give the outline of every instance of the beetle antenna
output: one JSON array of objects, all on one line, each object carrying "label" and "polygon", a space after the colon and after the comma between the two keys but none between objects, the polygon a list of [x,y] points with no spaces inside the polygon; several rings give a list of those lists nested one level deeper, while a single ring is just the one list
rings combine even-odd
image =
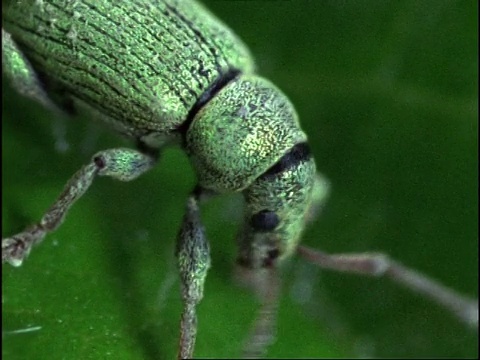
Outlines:
[{"label": "beetle antenna", "polygon": [[415,270],[409,268],[389,258],[387,255],[379,253],[372,253],[330,254],[304,246],[299,246],[297,251],[300,256],[323,269],[331,270],[378,277],[384,276],[405,287],[428,298],[444,307],[468,325],[478,329],[478,299],[472,299],[458,293],[435,280]]}]

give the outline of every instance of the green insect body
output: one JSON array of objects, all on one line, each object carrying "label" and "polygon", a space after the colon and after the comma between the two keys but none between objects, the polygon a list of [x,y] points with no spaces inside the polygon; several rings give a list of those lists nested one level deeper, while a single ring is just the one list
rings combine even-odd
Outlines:
[{"label": "green insect body", "polygon": [[[280,221],[273,232],[248,232],[240,238],[242,261],[258,268],[273,255],[280,258],[290,255],[296,247],[310,202],[315,175],[315,165],[311,158],[301,161],[277,176],[259,178],[296,145],[306,143],[306,136],[300,128],[295,111],[287,98],[270,82],[252,74],[253,62],[248,50],[236,36],[202,6],[192,1],[43,1],[12,2],[4,11],[4,26],[33,68],[49,97],[62,107],[90,111],[125,135],[150,148],[158,149],[167,144],[182,141],[196,171],[200,187],[219,193],[244,191],[247,200],[245,228],[250,229],[251,217],[262,211],[274,212]],[[15,67],[24,72],[22,65]]]},{"label": "green insect body", "polygon": [[[68,209],[87,190],[96,175],[104,175],[127,181],[135,178],[152,167],[161,149],[168,145],[180,144],[186,151],[197,174],[198,185],[187,205],[187,211],[177,245],[177,251],[185,304],[184,322],[189,323],[194,308],[203,295],[203,285],[210,262],[207,243],[198,217],[196,200],[202,192],[218,193],[243,192],[246,201],[244,223],[238,236],[239,263],[249,268],[271,267],[295,251],[316,194],[325,194],[325,184],[317,179],[314,161],[310,154],[305,133],[301,130],[295,110],[285,95],[270,82],[253,74],[253,61],[246,47],[230,30],[199,4],[191,0],[133,1],[12,1],[3,10],[4,72],[10,77],[17,90],[53,108],[65,112],[87,112],[107,123],[114,129],[137,143],[140,151],[125,149],[106,150],[94,156],[93,161],[74,176],[57,202],[34,229],[3,241],[2,260],[19,266],[34,244],[60,225]],[[191,357],[195,335],[187,325],[182,325],[181,357]]]},{"label": "green insect body", "polygon": [[[422,275],[405,268],[381,254],[352,254],[330,255],[298,246],[302,231],[326,196],[328,188],[326,181],[318,174],[308,146],[306,134],[301,130],[296,112],[287,97],[270,82],[254,74],[253,60],[242,41],[205,8],[193,0],[32,0],[7,2],[3,8],[3,71],[18,91],[57,111],[65,113],[87,112],[135,142],[139,150],[119,148],[100,151],[69,180],[60,196],[38,223],[20,233],[2,240],[2,260],[18,267],[29,253],[32,247],[60,225],[71,206],[86,192],[96,176],[107,176],[124,181],[133,180],[154,166],[162,149],[170,145],[181,145],[188,155],[197,176],[198,185],[187,200],[186,210],[177,241],[176,252],[181,281],[184,306],[180,327],[179,358],[192,358],[197,328],[196,306],[202,298],[206,275],[210,265],[209,246],[199,214],[199,201],[211,194],[242,192],[245,199],[244,220],[237,237],[239,265],[263,274],[296,252],[324,268],[376,276],[384,275],[437,301],[468,323],[478,324],[478,303],[456,294]],[[268,343],[263,325],[253,339],[250,354],[257,356]],[[272,316],[274,305],[266,295],[264,312]],[[260,289],[266,294],[276,292]]]},{"label": "green insect body", "polygon": [[173,131],[186,119],[189,112],[202,94],[216,81],[231,69],[250,72],[252,68],[250,57],[245,47],[234,35],[197,3],[188,1],[31,1],[12,2],[3,10],[4,27],[12,36],[39,76],[44,75],[57,86],[56,90],[68,93],[73,102],[81,102],[108,117],[116,128],[129,136],[140,138],[153,132],[164,133]]}]

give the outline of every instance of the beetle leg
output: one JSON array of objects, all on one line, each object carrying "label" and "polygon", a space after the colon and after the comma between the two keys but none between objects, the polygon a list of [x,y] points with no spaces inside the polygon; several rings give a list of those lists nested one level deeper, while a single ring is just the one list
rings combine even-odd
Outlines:
[{"label": "beetle leg", "polygon": [[60,110],[51,102],[43,88],[35,72],[28,61],[25,57],[12,38],[11,35],[2,28],[2,65],[4,74],[9,78],[14,88],[21,94],[37,101],[47,107],[56,111]]},{"label": "beetle leg", "polygon": [[205,231],[200,219],[200,213],[196,195],[191,195],[187,201],[186,211],[183,220],[181,228],[178,235],[176,252],[181,282],[181,288],[184,307],[181,318],[180,331],[180,341],[178,359],[185,359],[192,358],[195,344],[197,329],[197,322],[196,307],[203,297],[204,285],[207,273],[210,266],[210,254],[209,245],[205,235]]},{"label": "beetle leg", "polygon": [[[324,269],[347,272],[379,277],[384,276],[442,305],[452,312],[464,322],[478,328],[478,300],[468,299],[434,280],[419,272],[408,268],[391,259],[387,255],[378,253],[344,254],[330,254],[303,246],[299,246],[297,252],[304,258]],[[314,198],[306,222],[312,222],[323,206],[328,195],[329,182],[321,175],[317,174],[314,190]]]},{"label": "beetle leg", "polygon": [[386,254],[376,253],[338,254],[329,254],[303,246],[299,246],[298,253],[304,258],[324,269],[379,277],[384,276],[397,283],[401,284],[411,290],[422,295],[443,306],[454,314],[462,321],[474,327],[478,327],[478,300],[471,299],[464,296],[441,284],[435,280],[415,270],[408,268],[397,262],[391,259]]},{"label": "beetle leg", "polygon": [[14,266],[20,266],[30,251],[33,245],[40,242],[46,235],[46,234],[55,230],[61,225],[68,211],[71,207],[88,189],[96,176],[109,176],[122,181],[129,181],[134,179],[148,170],[155,164],[156,158],[142,153],[136,150],[124,148],[117,148],[99,152],[93,157],[91,162],[79,170],[67,183],[62,193],[38,223],[23,231],[11,237],[2,239],[2,263],[8,262]]},{"label": "beetle leg", "polygon": [[307,225],[315,220],[320,214],[328,198],[330,190],[330,183],[327,178],[323,175],[321,173],[317,172],[315,177],[315,181],[313,189],[312,202],[309,209],[307,214],[306,221]]},{"label": "beetle leg", "polygon": [[252,289],[260,300],[261,305],[252,328],[243,348],[242,358],[263,358],[268,347],[275,341],[276,323],[278,306],[281,284],[279,273],[277,268],[273,267],[254,269],[248,268],[241,266],[237,266],[235,275],[240,282]]}]

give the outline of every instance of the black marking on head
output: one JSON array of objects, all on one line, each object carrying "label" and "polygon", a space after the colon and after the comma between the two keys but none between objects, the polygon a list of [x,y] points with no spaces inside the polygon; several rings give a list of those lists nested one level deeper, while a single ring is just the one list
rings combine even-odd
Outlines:
[{"label": "black marking on head", "polygon": [[251,226],[258,232],[267,232],[275,229],[278,225],[280,221],[279,217],[275,212],[267,210],[263,210],[251,216]]},{"label": "black marking on head", "polygon": [[205,91],[197,100],[190,110],[185,121],[178,126],[177,130],[181,133],[184,138],[197,113],[223,88],[240,74],[240,70],[232,69],[227,72],[228,73],[223,74],[205,90]]},{"label": "black marking on head", "polygon": [[270,168],[262,175],[261,174],[260,179],[269,180],[286,171],[295,168],[299,164],[306,161],[310,160],[312,155],[308,144],[305,142],[297,144],[290,149],[279,161]]},{"label": "black marking on head", "polygon": [[275,248],[276,249],[272,249],[267,252],[267,256],[263,261],[262,267],[267,268],[273,267],[275,263],[275,260],[279,257],[280,253],[279,249]]}]

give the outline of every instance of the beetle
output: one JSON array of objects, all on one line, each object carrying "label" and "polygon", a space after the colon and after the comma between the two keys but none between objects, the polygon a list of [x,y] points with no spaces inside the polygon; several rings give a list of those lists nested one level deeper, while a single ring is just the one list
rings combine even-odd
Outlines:
[{"label": "beetle", "polygon": [[[240,263],[244,263],[252,260],[252,256],[253,255],[249,254],[243,257],[240,257]],[[269,224],[268,218],[269,220],[268,212],[266,216],[265,213],[260,213],[263,214],[260,218],[262,219],[260,222],[261,224],[265,222]],[[75,37],[79,34],[74,32],[69,35],[74,38],[70,39],[74,45],[76,39],[79,39]],[[257,222],[253,217],[252,219],[252,223],[254,228],[259,227]],[[254,268],[259,266],[260,265],[256,265],[247,263],[246,265],[248,265],[254,267]],[[274,216],[272,221],[274,225],[275,224],[277,220],[276,221]],[[195,205],[190,205],[189,208],[195,208]],[[193,220],[188,220],[190,221],[186,221],[186,223],[193,222]],[[197,151],[196,154],[202,153],[202,151]],[[276,255],[276,251],[273,251],[274,255]],[[98,162],[102,159],[97,159]],[[197,229],[200,227],[194,227]],[[261,261],[265,262],[265,259]]]}]

